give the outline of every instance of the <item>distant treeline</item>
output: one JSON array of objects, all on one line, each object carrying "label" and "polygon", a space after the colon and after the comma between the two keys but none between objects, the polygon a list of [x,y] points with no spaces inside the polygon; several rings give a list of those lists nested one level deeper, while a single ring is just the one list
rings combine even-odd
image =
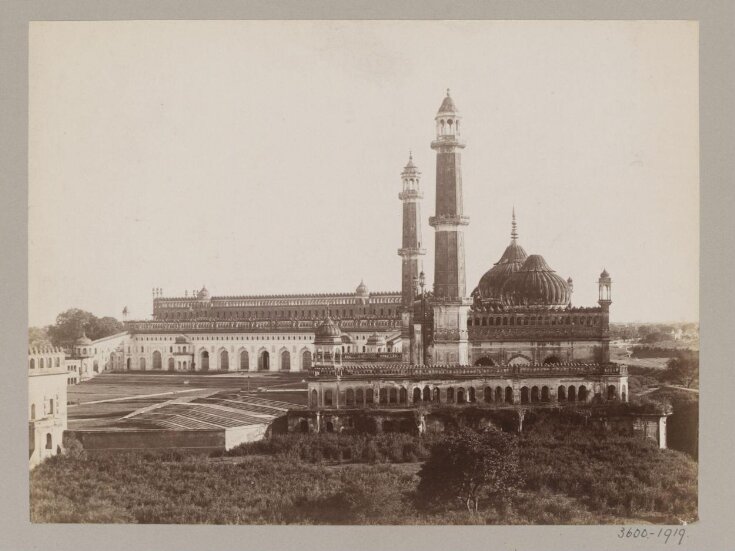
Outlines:
[{"label": "distant treeline", "polygon": [[632,349],[632,357],[637,358],[676,358],[688,360],[695,360],[698,362],[699,351],[687,349],[679,349],[659,347],[639,346],[634,346]]}]

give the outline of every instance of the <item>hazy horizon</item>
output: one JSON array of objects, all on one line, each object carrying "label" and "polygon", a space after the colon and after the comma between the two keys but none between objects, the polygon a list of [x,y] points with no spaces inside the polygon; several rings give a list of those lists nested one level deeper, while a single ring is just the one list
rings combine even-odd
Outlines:
[{"label": "hazy horizon", "polygon": [[433,280],[433,232],[427,220],[434,212],[434,116],[448,87],[463,117],[463,207],[471,222],[464,232],[468,295],[509,243],[511,210],[515,206],[521,244],[529,254],[541,254],[562,277],[574,277],[573,305],[596,306],[598,274],[606,267],[613,279],[611,321],[618,323],[698,323],[699,265],[698,56],[696,23],[683,21],[470,21],[364,21],[360,22],[318,21],[124,21],[120,22],[33,22],[30,27],[29,224],[29,326],[49,325],[61,311],[74,307],[118,318],[126,305],[132,318],[145,318],[152,310],[151,287],[163,287],[164,295],[179,296],[205,285],[213,295],[352,292],[362,278],[371,291],[399,291],[401,230],[400,174],[410,151],[423,176],[422,229],[428,287]]}]

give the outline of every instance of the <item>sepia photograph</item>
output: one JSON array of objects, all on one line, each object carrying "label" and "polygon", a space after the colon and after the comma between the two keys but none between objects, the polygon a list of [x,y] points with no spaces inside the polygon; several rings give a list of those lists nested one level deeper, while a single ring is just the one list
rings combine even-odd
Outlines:
[{"label": "sepia photograph", "polygon": [[697,21],[399,20],[143,20],[134,21],[33,21],[28,28],[28,419],[29,517],[33,524],[394,525],[637,525],[672,545],[685,541],[687,526],[699,522],[700,182],[699,113],[699,26]]}]

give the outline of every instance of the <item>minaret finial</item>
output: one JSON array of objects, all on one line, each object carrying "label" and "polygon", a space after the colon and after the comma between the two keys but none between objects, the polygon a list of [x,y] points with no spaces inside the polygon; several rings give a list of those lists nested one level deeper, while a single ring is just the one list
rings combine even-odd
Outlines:
[{"label": "minaret finial", "polygon": [[448,87],[446,91],[448,97],[450,97],[450,90]]},{"label": "minaret finial", "polygon": [[517,240],[518,237],[515,210],[514,206],[513,205],[512,214],[512,226],[511,237],[513,241]]}]

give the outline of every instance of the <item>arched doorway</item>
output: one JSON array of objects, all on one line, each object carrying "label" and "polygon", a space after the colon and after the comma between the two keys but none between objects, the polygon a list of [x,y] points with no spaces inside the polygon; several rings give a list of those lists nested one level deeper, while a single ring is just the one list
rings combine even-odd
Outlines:
[{"label": "arched doorway", "polygon": [[497,387],[495,390],[495,402],[500,403],[503,401],[503,391],[501,387]]},{"label": "arched doorway", "polygon": [[492,402],[493,392],[491,388],[489,387],[485,387],[483,392],[483,396],[484,402],[488,403]]},{"label": "arched doorway", "polygon": [[359,405],[364,405],[364,393],[362,388],[358,388],[356,392],[356,404]]},{"label": "arched doorway", "polygon": [[585,402],[587,401],[588,393],[586,386],[582,385],[581,385],[578,390],[578,401]]},{"label": "arched doorway", "polygon": [[127,358],[126,361],[126,369],[129,371],[131,368],[131,358]]},{"label": "arched doorway", "polygon": [[144,357],[140,357],[139,362],[140,370],[145,371],[146,369],[146,361]]},{"label": "arched doorway", "polygon": [[[162,368],[162,356],[160,352],[161,351],[154,351],[153,354],[153,369],[156,370],[161,370]],[[96,370],[96,364],[95,366],[95,372]]]},{"label": "arched doorway", "polygon": [[221,350],[220,353],[220,370],[226,371],[229,370],[229,354],[227,350]]},{"label": "arched doorway", "polygon": [[616,389],[614,385],[609,385],[607,389],[607,399],[610,400],[615,400],[616,398]]},{"label": "arched doorway", "polygon": [[460,387],[457,391],[457,404],[461,404],[465,403],[465,391],[464,389]]},{"label": "arched doorway", "polygon": [[268,351],[263,350],[260,354],[258,361],[258,371],[266,371],[270,370],[270,359]]},{"label": "arched doorway", "polygon": [[574,386],[573,385],[568,387],[567,399],[570,403],[576,401],[576,390]]},{"label": "arched doorway", "polygon": [[287,350],[283,350],[281,354],[281,371],[290,371],[290,354]]},{"label": "arched doorway", "polygon": [[470,387],[468,390],[468,402],[473,403],[476,401],[476,392],[474,387]]},{"label": "arched doorway", "polygon": [[418,404],[421,400],[421,391],[417,386],[413,391],[413,402]]},{"label": "arched doorway", "polygon": [[175,362],[173,357],[169,357],[168,362],[168,371],[174,371],[175,369]]},{"label": "arched doorway", "polygon": [[454,401],[454,390],[452,387],[448,387],[446,393],[447,403],[453,403]]},{"label": "arched doorway", "polygon": [[239,369],[245,371],[249,370],[249,355],[247,351],[243,349],[240,353],[240,358]]},{"label": "arched doorway", "polygon": [[432,394],[432,401],[438,403],[440,403],[440,391],[438,387],[434,387]]},{"label": "arched doorway", "polygon": [[556,355],[552,355],[552,356],[547,357],[543,362],[544,365],[548,365],[557,364],[561,363],[561,359],[557,356]]},{"label": "arched doorway", "polygon": [[505,390],[505,402],[508,403],[512,404],[514,400],[513,397],[513,391],[512,387],[508,386]]},{"label": "arched doorway", "polygon": [[537,386],[533,386],[531,390],[531,402],[534,403],[539,402],[539,389]]},{"label": "arched doorway", "polygon": [[544,402],[548,402],[550,401],[549,392],[549,387],[545,386],[543,386],[541,390],[541,401]]},{"label": "arched doorway", "polygon": [[563,386],[559,386],[557,390],[557,401],[561,402],[566,401],[566,388]]},{"label": "arched doorway", "polygon": [[522,387],[521,390],[521,404],[525,404],[529,403],[529,391],[528,387]]},{"label": "arched doorway", "polygon": [[305,350],[302,354],[302,370],[307,370],[311,369],[312,365],[312,354],[309,350]]},{"label": "arched doorway", "polygon": [[428,385],[426,385],[423,390],[423,395],[422,397],[424,402],[430,402],[431,400],[431,390]]},{"label": "arched doorway", "polygon": [[209,352],[205,350],[202,350],[201,355],[200,362],[201,370],[204,371],[208,371],[209,369]]},{"label": "arched doorway", "polygon": [[494,366],[495,364],[491,358],[484,356],[476,360],[474,365],[477,366]]}]

